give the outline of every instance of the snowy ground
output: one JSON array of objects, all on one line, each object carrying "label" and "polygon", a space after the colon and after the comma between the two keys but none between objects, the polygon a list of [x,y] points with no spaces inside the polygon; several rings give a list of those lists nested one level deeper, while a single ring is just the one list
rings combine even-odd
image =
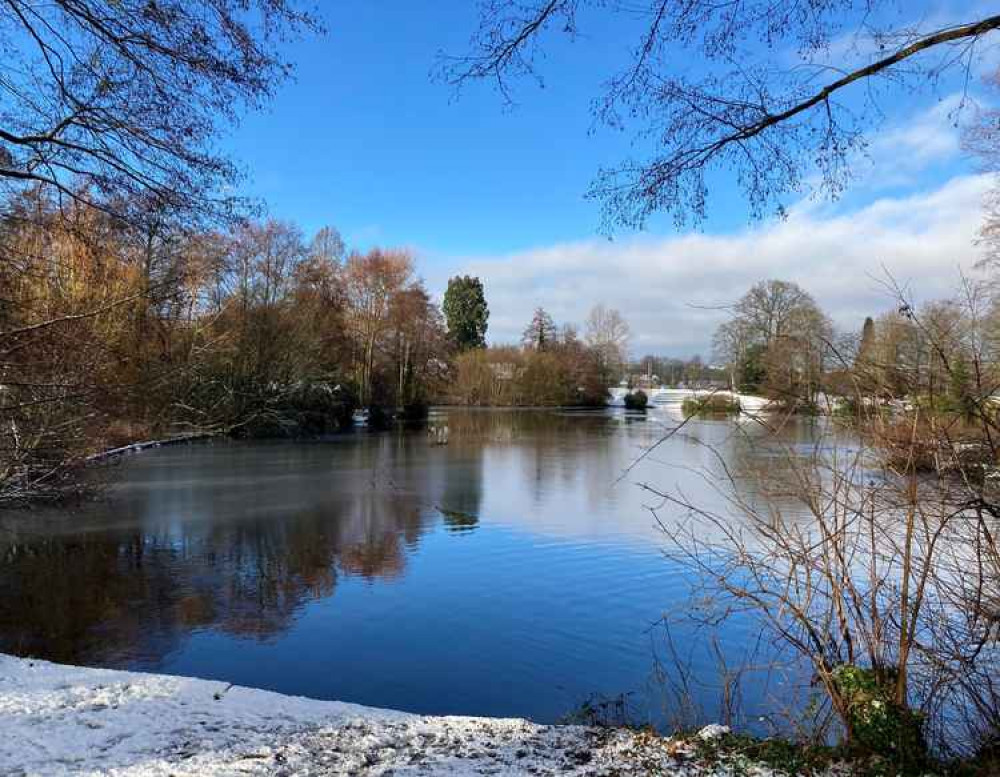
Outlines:
[{"label": "snowy ground", "polygon": [[733,772],[698,767],[689,745],[649,736],[574,726],[540,726],[523,720],[422,716],[288,696],[203,680],[64,666],[0,655],[0,775],[199,775],[454,775],[666,775],[670,777],[702,777]]}]

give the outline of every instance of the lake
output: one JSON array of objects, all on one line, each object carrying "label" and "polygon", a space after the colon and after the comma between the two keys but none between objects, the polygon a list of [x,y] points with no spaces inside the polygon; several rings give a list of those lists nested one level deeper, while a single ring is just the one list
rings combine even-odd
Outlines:
[{"label": "lake", "polygon": [[[190,675],[296,694],[424,713],[521,716],[544,722],[558,721],[591,697],[627,694],[635,717],[661,721],[665,690],[654,678],[654,655],[664,656],[663,614],[685,606],[688,580],[663,556],[664,536],[648,507],[657,501],[636,483],[683,488],[688,497],[718,506],[721,497],[697,471],[719,455],[734,472],[768,465],[770,433],[750,421],[693,420],[622,476],[624,471],[681,419],[675,408],[646,413],[479,410],[436,410],[432,422],[449,425],[449,445],[434,445],[424,431],[356,432],[317,442],[210,442],[148,450],[113,468],[114,486],[98,501],[73,509],[10,512],[0,515],[0,651],[70,663]],[[718,665],[704,635],[681,631],[672,638],[700,683],[693,692],[711,716],[716,708]],[[734,621],[720,636],[723,655],[737,661],[758,636],[752,623]],[[796,421],[777,434],[781,442],[809,448],[817,437],[816,422]],[[743,704],[765,706],[765,687],[747,693]],[[681,519],[665,510],[660,520]]]}]

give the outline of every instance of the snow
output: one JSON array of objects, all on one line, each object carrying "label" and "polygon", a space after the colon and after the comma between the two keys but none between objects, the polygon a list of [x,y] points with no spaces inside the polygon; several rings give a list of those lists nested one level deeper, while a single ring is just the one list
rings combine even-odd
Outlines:
[{"label": "snow", "polygon": [[[0,774],[11,775],[217,776],[222,775],[454,775],[601,775],[662,774],[671,777],[706,777],[730,772],[701,766],[692,759],[694,749],[684,743],[629,731],[569,726],[545,726],[518,719],[423,716],[289,696],[198,679],[58,665],[0,654]],[[753,769],[750,774],[768,774],[765,769]]]},{"label": "snow", "polygon": [[717,724],[709,724],[701,729],[697,734],[697,738],[703,741],[715,741],[721,739],[722,737],[731,733],[730,727]]}]

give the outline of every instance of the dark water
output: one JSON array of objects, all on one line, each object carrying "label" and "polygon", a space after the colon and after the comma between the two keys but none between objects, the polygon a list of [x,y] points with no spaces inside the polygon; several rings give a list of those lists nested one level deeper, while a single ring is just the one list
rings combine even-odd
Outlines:
[{"label": "dark water", "polygon": [[[662,655],[663,635],[657,619],[686,602],[687,580],[662,556],[663,536],[647,506],[657,501],[636,483],[683,487],[689,496],[716,505],[721,496],[691,469],[712,463],[716,450],[737,473],[766,463],[767,451],[752,442],[766,432],[727,420],[696,421],[647,456],[618,483],[619,475],[678,418],[660,409],[643,418],[613,413],[450,411],[450,445],[432,446],[423,432],[357,433],[318,443],[214,443],[158,449],[135,456],[116,473],[120,483],[100,503],[71,511],[0,515],[0,650],[64,662],[192,675],[291,693],[427,713],[525,716],[542,721],[558,720],[594,694],[629,694],[634,715],[658,717],[664,693],[652,677],[654,651]],[[699,676],[710,684],[718,668],[705,636],[680,631],[673,639]],[[756,638],[752,624],[734,623],[720,636],[723,654],[737,658]],[[806,424],[784,430],[782,440],[808,448],[815,432]],[[711,715],[713,690],[696,690]],[[762,689],[745,704],[762,703]],[[667,509],[660,519],[680,520]]]}]

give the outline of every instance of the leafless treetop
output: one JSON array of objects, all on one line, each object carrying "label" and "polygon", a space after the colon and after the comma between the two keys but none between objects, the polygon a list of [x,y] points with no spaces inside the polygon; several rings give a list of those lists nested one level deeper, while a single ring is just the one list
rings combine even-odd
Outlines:
[{"label": "leafless treetop", "polygon": [[214,146],[218,129],[237,120],[243,110],[257,108],[291,71],[276,49],[283,36],[318,27],[315,18],[297,9],[294,0],[55,0],[45,3],[28,0],[2,0],[0,12],[0,181],[8,191],[35,184],[56,190],[60,195],[107,207],[112,202],[152,201],[152,205],[203,209],[219,204],[217,190],[235,179],[236,169]]}]

